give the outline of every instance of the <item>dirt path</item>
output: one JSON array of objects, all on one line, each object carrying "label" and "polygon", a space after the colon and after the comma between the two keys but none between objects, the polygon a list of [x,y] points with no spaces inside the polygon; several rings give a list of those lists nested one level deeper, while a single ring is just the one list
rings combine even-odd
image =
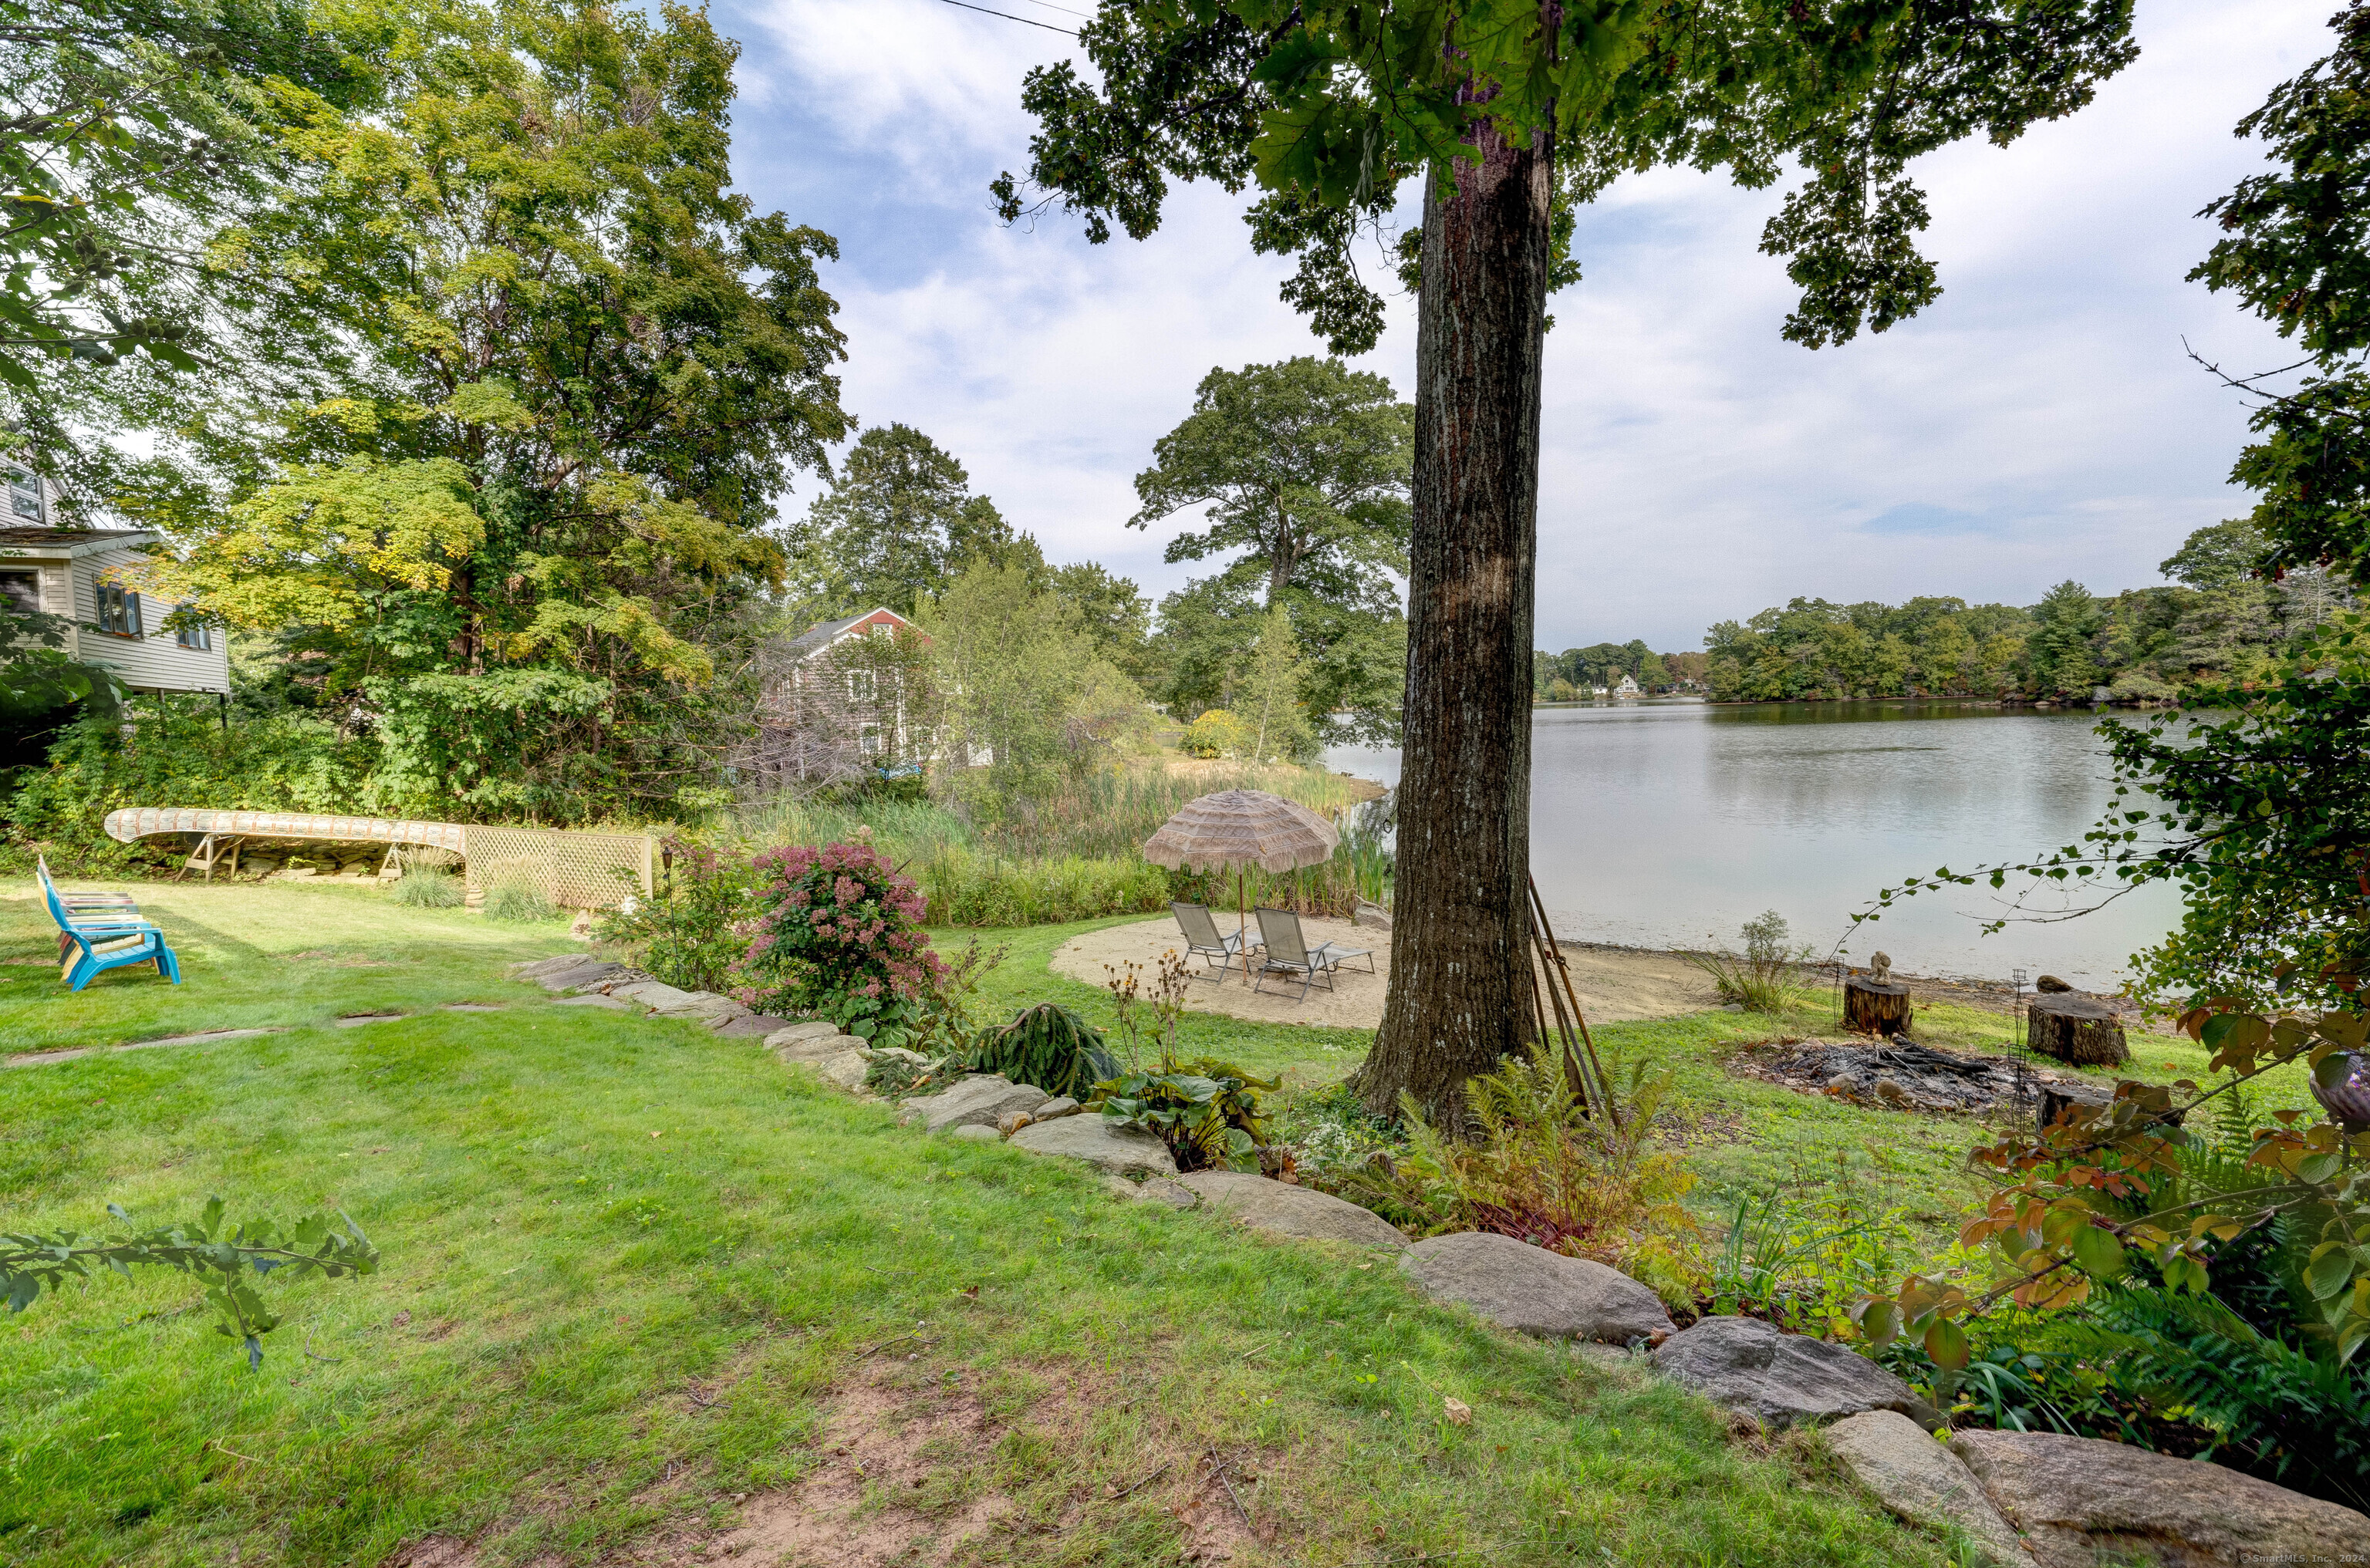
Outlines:
[{"label": "dirt path", "polygon": [[[1238,967],[1228,979],[1206,979],[1192,986],[1188,1007],[1266,1022],[1371,1029],[1379,1024],[1388,972],[1389,933],[1336,921],[1303,919],[1303,931],[1311,946],[1329,940],[1347,948],[1372,949],[1376,973],[1368,975],[1360,959],[1336,977],[1336,990],[1313,987],[1302,1000],[1297,984],[1282,987],[1272,979],[1258,992],[1246,986]],[[1564,953],[1589,1020],[1609,1022],[1665,1017],[1718,1007],[1719,999],[1704,978],[1674,955],[1566,944]],[[1148,976],[1165,952],[1182,949],[1182,936],[1173,919],[1162,918],[1085,933],[1057,949],[1050,964],[1054,972],[1099,986],[1125,963],[1135,962]]]}]

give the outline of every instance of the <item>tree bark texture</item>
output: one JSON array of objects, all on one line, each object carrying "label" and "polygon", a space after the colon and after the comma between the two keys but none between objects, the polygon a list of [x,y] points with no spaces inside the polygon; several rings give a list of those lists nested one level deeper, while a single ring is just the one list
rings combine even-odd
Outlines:
[{"label": "tree bark texture", "polygon": [[2074,1065],[2121,1065],[2130,1060],[2125,1034],[2115,1008],[2095,999],[2078,994],[2045,994],[2035,996],[2028,1005],[2028,1039],[2032,1051]]},{"label": "tree bark texture", "polygon": [[1532,657],[1542,339],[1549,258],[1550,140],[1511,147],[1485,127],[1479,164],[1460,164],[1427,187],[1420,303],[1406,681],[1390,976],[1382,1024],[1358,1087],[1370,1110],[1390,1113],[1404,1090],[1441,1126],[1465,1125],[1464,1082],[1531,1038],[1526,898]]},{"label": "tree bark texture", "polygon": [[1854,975],[1845,980],[1846,1025],[1854,1031],[1882,1036],[1906,1034],[1915,1015],[1908,986],[1879,981]]}]

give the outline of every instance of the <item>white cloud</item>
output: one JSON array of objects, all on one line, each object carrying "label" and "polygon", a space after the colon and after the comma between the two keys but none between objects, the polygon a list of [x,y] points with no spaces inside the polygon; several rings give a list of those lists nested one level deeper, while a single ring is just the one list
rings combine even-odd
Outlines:
[{"label": "white cloud", "polygon": [[[2027,603],[2068,575],[2102,590],[2144,583],[2188,530],[2245,509],[2224,477],[2243,435],[2244,410],[2183,358],[2182,339],[2248,368],[2277,362],[2268,333],[2182,277],[2212,241],[2192,213],[2255,164],[2229,130],[2270,86],[2325,51],[2327,0],[2156,0],[2140,12],[2143,58],[2078,117],[2037,128],[2009,149],[1961,145],[1926,163],[1944,298],[1891,333],[1812,354],[1778,338],[1792,293],[1779,262],[1756,253],[1760,224],[1782,197],[1680,171],[1627,180],[1582,219],[1583,284],[1553,303],[1542,467],[1540,638],[1549,647],[1640,635],[1660,647],[1696,647],[1707,624],[1803,594],[1843,600],[1940,592]],[[1057,558],[1096,557],[1162,590],[1188,574],[1159,563],[1161,537],[1125,531],[1136,472],[1209,369],[1321,350],[1274,292],[1286,265],[1249,255],[1237,197],[1184,187],[1153,240],[1087,246],[1067,217],[1008,232],[986,211],[985,180],[1025,163],[1030,124],[1018,101],[1026,69],[1073,50],[1069,39],[926,0],[776,0],[723,24],[747,40],[736,147],[743,184],[762,201],[838,233],[846,259],[828,276],[849,336],[848,403],[871,424],[900,418],[929,431]],[[1371,368],[1410,383],[1413,311],[1400,301]],[[1870,527],[1873,519],[1966,517],[1963,531]],[[1032,0],[988,4],[1064,20]]]}]

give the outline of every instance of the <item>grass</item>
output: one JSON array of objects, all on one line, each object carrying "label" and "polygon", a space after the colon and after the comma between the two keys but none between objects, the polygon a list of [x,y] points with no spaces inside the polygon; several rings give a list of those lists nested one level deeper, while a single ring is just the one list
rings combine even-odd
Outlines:
[{"label": "grass", "polygon": [[[976,1563],[1172,1564],[1199,1536],[1235,1530],[1203,1456],[1225,1456],[1253,1528],[1231,1539],[1236,1562],[1346,1565],[1451,1551],[1494,1563],[1940,1564],[1944,1546],[1899,1528],[1841,1485],[1812,1443],[1735,1443],[1708,1405],[1638,1373],[1502,1337],[1422,1300],[1370,1254],[1254,1239],[1211,1217],[1115,1201],[1076,1169],[1003,1149],[926,1139],[780,1067],[753,1043],[547,1001],[500,966],[561,945],[559,934],[398,906],[366,888],[149,887],[140,892],[183,954],[185,987],[121,971],[70,999],[43,967],[0,967],[0,1027],[11,1050],[244,1025],[286,1033],[0,1071],[0,1185],[11,1230],[97,1226],[109,1200],[150,1221],[187,1215],[217,1190],[242,1214],[341,1205],[385,1251],[377,1276],[270,1288],[287,1320],[253,1376],[175,1276],[108,1280],[43,1299],[0,1329],[0,1555],[35,1564],[376,1563],[431,1535],[471,1540],[485,1562],[586,1562],[644,1549],[675,1562],[864,1447],[862,1413],[913,1422],[912,1485],[871,1482],[866,1528],[930,1533],[992,1520],[949,1560]],[[1283,1029],[1196,1019],[1196,1037],[1264,1068],[1294,1057]],[[1060,933],[1026,932],[994,982],[998,997],[1061,995],[1067,984],[1026,963]],[[0,957],[45,956],[51,940],[19,887],[0,902]],[[338,1029],[338,1013],[401,1009],[417,1017]],[[1347,1055],[1303,1042],[1295,1061],[1337,1071]],[[500,1004],[500,1014],[422,1011],[453,1000]],[[1446,1398],[1472,1407],[1469,1426],[1444,1418]]]}]

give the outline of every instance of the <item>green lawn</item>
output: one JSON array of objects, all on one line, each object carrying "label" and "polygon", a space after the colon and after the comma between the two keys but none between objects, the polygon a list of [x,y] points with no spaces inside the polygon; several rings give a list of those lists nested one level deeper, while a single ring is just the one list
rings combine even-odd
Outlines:
[{"label": "green lawn", "polygon": [[[1073,1169],[999,1148],[928,1140],[782,1068],[754,1043],[549,1001],[500,967],[564,945],[560,933],[391,906],[367,888],[140,887],[182,954],[188,986],[121,972],[69,999],[44,967],[0,967],[0,1038],[14,1052],[246,1025],[285,1033],[0,1070],[0,1182],[10,1230],[99,1226],[107,1201],[161,1222],[224,1192],[239,1213],[341,1205],[385,1252],[376,1276],[270,1288],[287,1318],[255,1376],[177,1276],[98,1281],[0,1323],[0,1555],[17,1564],[373,1563],[429,1535],[472,1540],[484,1562],[681,1562],[739,1524],[777,1556],[801,1544],[787,1497],[861,1494],[880,1539],[918,1542],[977,1528],[949,1562],[1172,1564],[1195,1542],[1231,1545],[1237,1563],[1359,1564],[1447,1552],[1487,1563],[1924,1564],[1950,1554],[1864,1505],[1806,1443],[1738,1443],[1710,1409],[1654,1379],[1492,1333],[1415,1298],[1388,1265],[1348,1251],[1256,1240],[1211,1217],[1121,1202]],[[1310,1079],[1354,1061],[1359,1039],[1196,1020],[1194,1042]],[[998,999],[1084,993],[1041,970],[1054,931],[1017,933]],[[52,939],[20,884],[0,904],[0,958],[46,956]],[[1631,1032],[1634,1048],[1683,1056],[1713,1036],[1702,1022]],[[457,1001],[502,1005],[340,1029],[332,1016]],[[1249,1529],[1207,1470],[1224,1458]],[[1469,1426],[1444,1419],[1444,1398],[1472,1406]]]}]

